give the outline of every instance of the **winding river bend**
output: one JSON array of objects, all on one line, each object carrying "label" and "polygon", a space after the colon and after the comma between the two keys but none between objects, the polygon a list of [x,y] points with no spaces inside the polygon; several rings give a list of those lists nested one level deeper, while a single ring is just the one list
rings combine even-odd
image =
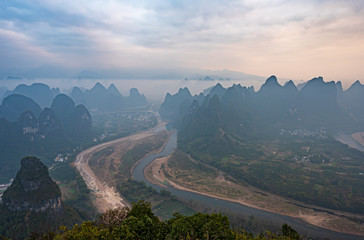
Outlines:
[{"label": "winding river bend", "polygon": [[151,186],[158,190],[165,189],[169,191],[183,201],[193,200],[195,202],[200,203],[208,207],[222,211],[231,211],[244,213],[246,215],[252,215],[260,219],[267,220],[280,225],[287,223],[301,234],[308,236],[321,238],[343,240],[363,240],[362,236],[353,235],[336,232],[308,224],[298,219],[291,217],[270,212],[246,206],[238,203],[220,199],[192,192],[177,189],[170,187],[163,187],[150,183],[144,176],[144,170],[147,165],[157,158],[171,155],[177,146],[177,131],[173,131],[167,143],[162,151],[158,153],[149,155],[140,161],[134,169],[132,174],[134,179],[145,182],[149,186]]}]

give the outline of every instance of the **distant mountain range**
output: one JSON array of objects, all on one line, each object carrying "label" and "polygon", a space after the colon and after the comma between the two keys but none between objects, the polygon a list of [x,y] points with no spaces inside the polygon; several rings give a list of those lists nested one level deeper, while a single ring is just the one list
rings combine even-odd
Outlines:
[{"label": "distant mountain range", "polygon": [[162,118],[180,124],[186,116],[191,116],[197,107],[201,111],[206,111],[215,95],[218,97],[213,101],[220,106],[224,120],[221,121],[228,123],[229,128],[233,128],[238,132],[244,131],[252,133],[264,132],[268,129],[277,129],[284,126],[293,128],[302,127],[312,128],[323,127],[332,129],[339,128],[360,127],[364,128],[364,86],[357,81],[348,90],[343,91],[340,82],[324,82],[322,77],[315,78],[309,81],[299,91],[291,80],[282,86],[278,82],[276,76],[269,77],[257,92],[251,87],[247,88],[240,85],[234,85],[226,89],[219,84],[196,96],[192,96],[187,88],[181,89],[176,95],[167,94],[164,101],[161,106],[160,111]]},{"label": "distant mountain range", "polygon": [[[89,90],[77,87],[73,87],[69,94],[69,95],[76,104],[82,104],[92,111],[106,112],[110,112],[124,110],[130,108],[145,106],[148,104],[146,97],[142,94],[139,93],[138,89],[134,88],[130,89],[130,96],[123,96],[113,83],[106,89],[101,83],[97,82],[94,87]],[[2,96],[0,93],[0,100],[1,104],[5,99],[5,103],[0,110],[0,117],[2,117],[4,111],[9,111],[10,109],[6,110],[7,103],[11,104],[14,99],[14,97],[8,97],[16,94],[24,96],[23,100],[19,98],[15,98],[17,100],[22,102],[22,104],[18,104],[19,109],[15,109],[11,106],[11,111],[13,111],[13,116],[8,114],[9,120],[12,121],[16,120],[20,113],[24,112],[24,109],[31,110],[35,113],[39,114],[40,111],[35,109],[34,103],[38,104],[41,108],[50,107],[54,98],[61,93],[59,88],[51,88],[47,85],[42,83],[35,83],[29,86],[24,84],[19,85],[13,90],[8,90],[5,88],[1,88]],[[25,97],[32,99],[33,103],[25,100]],[[27,106],[26,104],[32,104],[33,106]]]},{"label": "distant mountain range", "polygon": [[0,101],[2,102],[3,99],[12,94],[19,94],[31,98],[36,102],[43,108],[45,107],[49,107],[54,97],[55,96],[59,94],[60,92],[59,88],[53,88],[51,89],[48,85],[41,83],[35,83],[29,86],[24,84],[22,84],[18,85],[13,91],[8,90],[4,92],[4,93],[0,95]]},{"label": "distant mountain range", "polygon": [[101,83],[97,82],[94,87],[89,90],[84,91],[80,88],[74,87],[69,95],[74,99],[77,104],[83,104],[93,111],[106,112],[110,112],[124,110],[128,108],[132,108],[144,106],[148,104],[147,100],[145,96],[139,93],[138,89],[134,88],[130,89],[130,95],[126,97],[121,94],[114,84],[112,84],[106,89]]},{"label": "distant mountain range", "polygon": [[183,79],[190,80],[203,80],[201,81],[217,80],[221,81],[228,80],[264,80],[264,77],[235,71],[231,71],[226,69],[222,70],[185,69],[181,70],[174,70],[158,69],[154,70],[142,69],[103,69],[81,70],[61,68],[55,66],[46,65],[30,70],[21,72],[17,71],[16,73],[8,73],[2,77],[6,79],[15,79],[28,78],[32,79],[47,78],[60,78],[83,79],[152,79],[183,80]]},{"label": "distant mountain range", "polygon": [[[62,94],[57,95],[53,100],[50,108],[47,107],[43,109],[32,99],[19,94],[12,94],[5,98],[0,106],[0,118],[2,121],[3,125],[7,125],[12,124],[23,129],[23,135],[31,136],[32,141],[47,140],[49,135],[59,136],[64,135],[72,136],[72,139],[79,138],[82,136],[86,139],[91,136],[92,122],[91,115],[85,106],[81,105],[76,106],[73,100],[66,95]],[[10,129],[4,129],[4,131],[10,131]]]}]

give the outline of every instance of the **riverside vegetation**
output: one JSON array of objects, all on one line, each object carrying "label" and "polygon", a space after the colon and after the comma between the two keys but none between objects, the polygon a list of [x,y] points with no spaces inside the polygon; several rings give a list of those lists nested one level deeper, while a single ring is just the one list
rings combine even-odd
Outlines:
[{"label": "riverside vegetation", "polygon": [[132,170],[135,164],[141,159],[152,152],[159,151],[167,141],[168,135],[166,131],[162,131],[158,133],[150,136],[142,134],[144,137],[118,142],[117,144],[108,146],[92,153],[90,157],[89,164],[95,174],[110,185],[115,187],[116,190],[130,202],[141,200],[146,200],[151,202],[154,213],[159,217],[166,219],[170,218],[176,210],[184,214],[191,214],[195,212],[190,208],[178,200],[167,191],[163,191],[159,192],[151,187],[147,187],[144,182],[139,182],[132,179]]},{"label": "riverside vegetation", "polygon": [[231,229],[229,221],[227,217],[220,214],[209,214],[197,213],[191,216],[186,216],[176,213],[168,220],[162,221],[152,213],[150,202],[139,201],[133,203],[131,209],[125,208],[110,210],[100,215],[96,221],[92,221],[84,222],[80,225],[76,225],[70,229],[63,227],[55,232],[50,232],[43,234],[38,234],[34,233],[30,239],[70,239],[128,239],[132,240],[137,239],[143,240],[170,239],[198,239],[255,240],[287,240],[300,239],[299,235],[296,231],[286,224],[283,225],[280,233],[278,234],[267,232],[254,236],[248,232],[235,230]]}]

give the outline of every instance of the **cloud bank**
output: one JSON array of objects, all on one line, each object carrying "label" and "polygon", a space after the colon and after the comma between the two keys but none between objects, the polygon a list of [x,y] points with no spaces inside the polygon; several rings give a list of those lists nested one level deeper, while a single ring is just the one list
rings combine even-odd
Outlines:
[{"label": "cloud bank", "polygon": [[32,69],[46,64],[71,69],[170,69],[190,68],[215,69],[228,69],[266,76],[273,74],[286,78],[307,79],[321,74],[328,80],[334,79],[351,81],[363,78],[364,46],[364,2],[352,0],[309,0],[305,1],[295,0],[226,1],[208,0],[193,1],[155,0],[151,1],[83,0],[74,1],[54,0],[2,0],[0,4],[0,73],[4,74]]}]

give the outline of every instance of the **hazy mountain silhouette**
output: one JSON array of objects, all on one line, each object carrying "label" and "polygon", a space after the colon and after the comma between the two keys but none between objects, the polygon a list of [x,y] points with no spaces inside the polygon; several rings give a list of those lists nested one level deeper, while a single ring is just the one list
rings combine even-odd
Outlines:
[{"label": "hazy mountain silhouette", "polygon": [[66,129],[69,130],[68,128],[71,123],[73,115],[75,108],[75,104],[73,100],[71,98],[64,94],[58,94],[54,99],[52,103],[51,108],[58,117],[61,122]]},{"label": "hazy mountain silhouette", "polygon": [[363,85],[358,81],[357,81],[351,85],[347,90],[342,93],[342,97],[341,102],[346,111],[354,118],[357,120],[363,121],[364,119],[364,85]]},{"label": "hazy mountain silhouette", "polygon": [[134,107],[143,106],[147,105],[147,100],[145,96],[140,94],[137,88],[131,88],[130,90],[130,94],[128,98],[126,100],[126,105],[129,107]]},{"label": "hazy mountain silhouette", "polygon": [[122,95],[114,84],[112,83],[107,90],[107,91],[116,96],[120,96],[121,97]]},{"label": "hazy mountain silhouette", "polygon": [[[33,83],[33,84],[29,86],[24,84],[21,84],[16,87],[13,91],[8,91],[3,95],[2,99],[12,94],[18,94],[23,95],[32,99],[37,103],[43,108],[45,107],[49,107],[53,99],[54,95],[51,89],[50,89],[48,85],[41,83]],[[53,91],[56,91],[55,88]]]},{"label": "hazy mountain silhouette", "polygon": [[90,114],[86,107],[83,105],[78,105],[74,110],[72,114],[71,122],[71,126],[69,128],[71,129],[70,136],[73,141],[84,141],[89,140],[92,136],[92,119]]},{"label": "hazy mountain silhouette", "polygon": [[70,96],[74,101],[77,104],[83,104],[87,106],[88,106],[86,98],[84,92],[78,87],[73,87],[71,92]]},{"label": "hazy mountain silhouette", "polygon": [[317,126],[322,125],[332,126],[335,122],[340,120],[340,112],[339,107],[337,101],[337,91],[336,86],[334,82],[324,82],[322,77],[318,77],[308,81],[298,94],[297,97],[297,115],[304,123],[308,124],[312,124]]},{"label": "hazy mountain silhouette", "polygon": [[3,96],[5,93],[6,92],[9,90],[5,87],[0,87],[0,103],[1,101],[4,97]]},{"label": "hazy mountain silhouette", "polygon": [[189,107],[193,100],[192,96],[188,88],[180,88],[177,94],[172,95],[168,93],[167,94],[164,101],[161,106],[159,112],[162,118],[167,120],[176,121],[182,117],[186,114]]},{"label": "hazy mountain silhouette", "polygon": [[219,82],[218,84],[217,84],[209,91],[208,95],[212,96],[211,97],[215,95],[217,95],[221,100],[221,97],[225,94],[226,90]]},{"label": "hazy mountain silhouette", "polygon": [[[271,132],[281,128],[316,128],[320,127],[335,128],[346,125],[344,123],[352,124],[355,120],[347,114],[345,110],[340,107],[337,100],[340,96],[340,87],[333,82],[324,82],[322,77],[315,78],[305,83],[300,92],[292,81],[288,81],[283,86],[279,84],[275,76],[272,76],[267,79],[258,92],[255,92],[253,88],[248,88],[235,85],[225,90],[219,83],[208,91],[209,95],[205,97],[201,94],[194,97],[190,96],[188,89],[181,89],[177,94],[173,95],[167,94],[165,100],[161,106],[160,111],[162,118],[178,123],[186,116],[187,111],[180,111],[180,109],[189,109],[185,105],[191,104],[193,99],[197,99],[201,108],[206,108],[212,99],[212,95],[218,96],[221,101],[222,110],[225,117],[222,120],[222,126],[232,134],[247,135]],[[361,83],[356,83],[349,89],[343,93],[343,97],[346,109],[359,118],[362,104],[359,103],[364,100],[361,93],[363,89]],[[352,104],[354,100],[357,104]]]},{"label": "hazy mountain silhouette", "polygon": [[26,111],[32,111],[35,116],[39,116],[40,112],[41,112],[41,108],[35,101],[28,97],[18,94],[12,94],[6,97],[5,97],[1,105],[0,106],[0,118],[3,117],[10,121],[14,121],[18,119],[21,114]]},{"label": "hazy mountain silhouette", "polygon": [[93,111],[106,112],[112,112],[124,110],[127,108],[130,108],[144,106],[148,104],[145,96],[139,93],[138,89],[134,88],[130,89],[130,96],[124,97],[116,87],[113,83],[107,89],[100,83],[98,82],[89,90],[82,91],[79,87],[74,87],[70,95],[74,100],[78,104],[83,104],[89,109]]}]

